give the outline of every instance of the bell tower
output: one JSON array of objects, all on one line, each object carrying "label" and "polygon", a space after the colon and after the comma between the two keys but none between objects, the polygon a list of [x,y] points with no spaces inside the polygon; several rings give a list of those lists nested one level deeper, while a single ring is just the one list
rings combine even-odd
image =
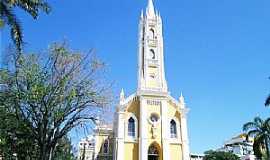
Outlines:
[{"label": "bell tower", "polygon": [[154,9],[153,0],[148,0],[148,4],[145,15],[143,11],[142,11],[139,24],[139,38],[138,42],[139,44],[138,53],[139,51],[138,58],[138,92],[142,93],[146,92],[163,93],[167,93],[167,83],[165,78],[164,65],[163,45],[162,20],[159,13]]}]

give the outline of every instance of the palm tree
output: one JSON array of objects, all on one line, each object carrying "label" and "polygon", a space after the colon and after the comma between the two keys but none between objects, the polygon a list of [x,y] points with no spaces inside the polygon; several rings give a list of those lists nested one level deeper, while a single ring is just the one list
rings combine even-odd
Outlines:
[{"label": "palm tree", "polygon": [[254,138],[254,142],[253,147],[254,152],[257,157],[257,158],[261,158],[262,154],[263,155],[262,151],[263,153],[262,149],[265,149],[267,159],[268,158],[270,158],[269,150],[270,126],[270,118],[264,121],[259,117],[255,117],[254,120],[243,125],[243,131],[245,131],[246,132],[248,137],[250,137]]},{"label": "palm tree", "polygon": [[14,12],[14,8],[18,8],[22,9],[26,12],[28,13],[35,19],[37,18],[39,13],[42,9],[45,13],[49,13],[50,9],[49,5],[45,2],[42,0],[1,0],[0,3],[0,27],[2,27],[6,24],[10,26],[11,32],[10,31],[11,37],[11,38],[16,46],[17,50],[21,53],[23,45],[23,39],[22,28],[18,19]]},{"label": "palm tree", "polygon": [[[270,106],[270,95],[267,96],[269,97],[267,97],[265,102],[265,106]],[[270,80],[270,77],[269,78]]]},{"label": "palm tree", "polygon": [[266,100],[265,102],[265,106],[270,106],[270,95],[269,95]]}]

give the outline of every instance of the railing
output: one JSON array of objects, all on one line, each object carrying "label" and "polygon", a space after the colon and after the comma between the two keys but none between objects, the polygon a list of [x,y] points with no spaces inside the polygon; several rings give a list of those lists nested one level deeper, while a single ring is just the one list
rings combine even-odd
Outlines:
[{"label": "railing", "polygon": [[149,26],[155,26],[157,22],[157,20],[153,19],[149,19],[148,22],[149,22]]},{"label": "railing", "polygon": [[153,66],[157,66],[158,64],[158,60],[150,59],[149,60],[149,65]]},{"label": "railing", "polygon": [[158,46],[157,45],[157,40],[149,39],[148,38],[148,42],[149,46],[154,47]]}]

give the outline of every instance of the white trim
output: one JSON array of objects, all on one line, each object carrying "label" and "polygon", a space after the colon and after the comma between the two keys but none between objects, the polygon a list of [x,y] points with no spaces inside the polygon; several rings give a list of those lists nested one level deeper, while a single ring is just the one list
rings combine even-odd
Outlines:
[{"label": "white trim", "polygon": [[163,152],[163,160],[170,160],[170,155],[169,136],[168,119],[168,101],[166,100],[162,100],[161,107],[161,115],[162,131],[162,140],[163,146],[162,144]]},{"label": "white trim", "polygon": [[124,160],[124,136],[125,138],[123,130],[124,126],[125,128],[124,123],[125,119],[124,118],[124,112],[117,112],[117,127],[116,125],[117,130],[116,137],[117,135],[116,139],[115,152],[116,154],[114,155],[115,159],[113,160]]},{"label": "white trim", "polygon": [[144,108],[147,106],[145,98],[141,96],[140,99],[140,130],[139,147],[139,160],[147,160],[148,154],[147,155],[148,147],[148,136],[147,123],[148,123],[146,118],[148,114],[147,112],[149,112]]},{"label": "white trim", "polygon": [[[126,119],[125,122],[125,141],[128,142],[137,142],[138,136],[138,122],[137,118],[134,113],[127,113]],[[128,133],[128,120],[131,118],[133,118],[135,122],[134,121],[135,125],[135,136],[133,137],[134,136],[129,136]]]},{"label": "white trim", "polygon": [[186,116],[181,116],[181,128],[182,134],[181,136],[183,145],[182,143],[182,147],[183,153],[182,157],[183,155],[183,160],[189,160],[190,158],[190,152],[189,147],[188,134],[187,125],[187,121]]}]

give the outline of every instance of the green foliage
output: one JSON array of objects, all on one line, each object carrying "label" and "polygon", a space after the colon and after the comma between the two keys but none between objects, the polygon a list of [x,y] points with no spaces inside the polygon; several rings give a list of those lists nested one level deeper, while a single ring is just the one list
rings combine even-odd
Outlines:
[{"label": "green foliage", "polygon": [[270,125],[270,118],[266,119],[265,121],[263,120],[259,117],[255,117],[254,120],[243,125],[243,131],[245,131],[246,132],[248,136],[246,137],[251,138],[255,139],[254,140],[253,146],[254,154],[255,154],[257,158],[261,159],[262,157],[266,157],[266,159],[268,159],[270,158],[269,149]]},{"label": "green foliage", "polygon": [[[91,53],[87,54],[74,52],[69,49],[65,44],[54,44],[46,53],[42,53],[42,57],[35,54],[22,55],[19,60],[19,64],[15,69],[11,67],[0,71],[0,84],[4,84],[5,88],[0,90],[0,121],[5,123],[0,123],[0,138],[1,142],[0,149],[6,158],[16,153],[17,157],[22,156],[26,158],[43,160],[54,159],[57,157],[59,159],[64,156],[72,157],[69,146],[63,145],[64,149],[59,147],[63,144],[71,143],[67,140],[67,134],[73,129],[79,126],[84,126],[88,123],[94,120],[95,111],[102,109],[107,103],[107,99],[108,95],[104,95],[109,89],[101,83],[100,74],[102,70],[102,63],[97,64],[97,60]],[[67,157],[63,159],[71,159]]]},{"label": "green foliage", "polygon": [[19,8],[30,14],[36,20],[39,14],[41,10],[42,11],[46,13],[49,13],[50,9],[49,5],[44,1],[42,0],[1,0],[0,3],[0,28],[4,26],[6,24],[10,26],[11,30],[11,37],[19,52],[20,50],[20,53],[22,49],[23,39],[22,28],[19,21],[17,16],[14,12],[14,8]]},{"label": "green foliage", "polygon": [[[4,107],[0,107],[0,122],[1,120],[0,127],[0,141],[1,139],[0,148],[2,156],[6,159],[14,159],[14,153],[17,153],[17,158],[20,159],[29,159],[29,155],[31,155],[31,157],[35,157],[37,153],[35,152],[36,148],[35,143],[32,138],[31,133],[28,128],[27,128],[23,122],[17,120],[17,118],[15,114],[9,111],[6,111]],[[25,134],[28,133],[30,134]]]},{"label": "green foliage", "polygon": [[67,136],[64,136],[59,142],[55,150],[54,156],[54,160],[75,160],[75,157],[72,151],[73,150],[72,145],[70,139],[69,140]]},{"label": "green foliage", "polygon": [[270,106],[270,95],[269,95],[266,100],[265,102],[265,106]]},{"label": "green foliage", "polygon": [[4,22],[0,17],[0,29],[4,27]]},{"label": "green foliage", "polygon": [[205,154],[205,158],[204,156],[203,160],[240,160],[240,158],[236,155],[232,153],[228,152],[211,151],[210,151],[206,151]]}]

